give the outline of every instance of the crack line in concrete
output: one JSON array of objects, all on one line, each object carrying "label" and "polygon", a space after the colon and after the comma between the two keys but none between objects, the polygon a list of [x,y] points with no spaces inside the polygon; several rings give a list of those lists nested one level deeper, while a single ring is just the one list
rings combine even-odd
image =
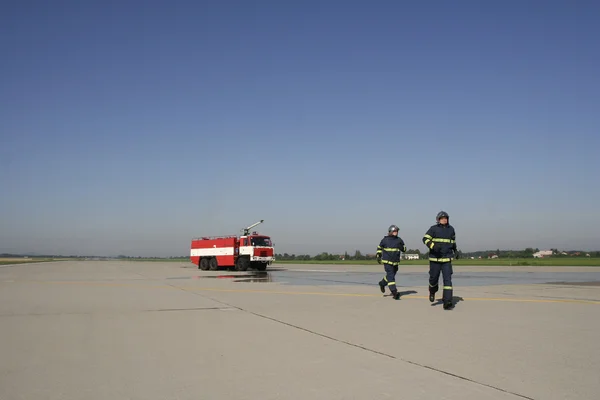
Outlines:
[{"label": "crack line in concrete", "polygon": [[397,360],[419,367],[443,374],[479,385],[521,398],[529,400],[536,400],[530,397],[491,385],[474,380],[460,375],[455,374],[423,364],[398,357],[372,349],[350,342],[330,336],[305,328],[271,317],[248,310],[241,307],[230,304],[202,294],[169,284],[173,288],[214,301],[221,304],[228,306],[261,318],[265,319],[303,331],[340,343],[389,358]]},{"label": "crack line in concrete", "polygon": [[333,341],[354,347],[376,354],[407,363],[416,366],[427,369],[473,383],[525,399],[534,400],[533,398],[529,397],[481,382],[462,376],[416,362],[401,358],[369,348],[350,342],[330,336],[305,328],[271,317],[257,313],[213,299],[213,300],[236,308],[247,313],[275,322],[325,338]]}]

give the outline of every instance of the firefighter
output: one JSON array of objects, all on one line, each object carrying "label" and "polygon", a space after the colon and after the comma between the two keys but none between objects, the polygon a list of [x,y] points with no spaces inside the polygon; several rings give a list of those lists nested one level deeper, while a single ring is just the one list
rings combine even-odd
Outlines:
[{"label": "firefighter", "polygon": [[395,225],[391,225],[388,229],[388,235],[381,240],[376,253],[377,263],[382,264],[383,262],[386,274],[379,284],[381,292],[385,294],[385,287],[388,287],[394,299],[397,300],[401,297],[397,290],[395,279],[399,264],[401,252],[406,252],[406,246],[403,240],[398,236],[399,228]]},{"label": "firefighter", "polygon": [[454,228],[449,223],[449,215],[444,211],[440,211],[436,217],[437,223],[429,228],[422,240],[425,245],[429,248],[429,260],[430,264],[429,275],[429,298],[430,302],[434,302],[436,293],[439,289],[438,285],[441,272],[443,276],[443,309],[448,310],[453,309],[453,290],[451,277],[453,273],[452,266],[452,258],[459,258],[456,242],[456,237]]}]

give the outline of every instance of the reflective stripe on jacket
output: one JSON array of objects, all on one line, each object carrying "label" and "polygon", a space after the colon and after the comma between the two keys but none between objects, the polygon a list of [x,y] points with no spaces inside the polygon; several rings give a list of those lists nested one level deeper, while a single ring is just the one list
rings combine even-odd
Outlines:
[{"label": "reflective stripe on jacket", "polygon": [[403,240],[398,236],[388,235],[383,238],[380,243],[377,249],[377,255],[382,257],[382,263],[389,264],[394,266],[398,266],[400,261],[401,252],[406,252],[406,246]]},{"label": "reflective stripe on jacket", "polygon": [[429,249],[429,260],[437,262],[450,262],[454,256],[454,252],[456,251],[456,236],[454,228],[449,224],[445,225],[439,224],[431,226],[423,237],[422,241]]}]

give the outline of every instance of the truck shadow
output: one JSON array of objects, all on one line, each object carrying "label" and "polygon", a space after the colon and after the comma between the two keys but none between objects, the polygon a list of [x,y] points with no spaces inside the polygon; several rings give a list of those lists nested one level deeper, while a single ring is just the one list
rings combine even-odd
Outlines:
[{"label": "truck shadow", "polygon": [[247,274],[237,276],[233,281],[236,282],[271,282],[273,281],[272,277],[270,273],[265,271],[253,271]]},{"label": "truck shadow", "polygon": [[234,282],[273,282],[274,280],[270,272],[266,271],[251,271],[249,272],[241,272],[237,274],[229,274],[207,275],[196,276],[192,279],[230,279]]}]

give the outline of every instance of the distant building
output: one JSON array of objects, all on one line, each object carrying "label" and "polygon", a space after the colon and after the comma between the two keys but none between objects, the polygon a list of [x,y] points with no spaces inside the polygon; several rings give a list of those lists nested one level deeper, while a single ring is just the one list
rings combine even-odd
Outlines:
[{"label": "distant building", "polygon": [[404,259],[407,260],[418,260],[419,258],[419,254],[413,253],[415,254],[408,254],[404,253],[403,256]]},{"label": "distant building", "polygon": [[533,257],[536,258],[542,258],[547,256],[551,256],[553,255],[553,251],[551,250],[542,250],[533,254]]}]

